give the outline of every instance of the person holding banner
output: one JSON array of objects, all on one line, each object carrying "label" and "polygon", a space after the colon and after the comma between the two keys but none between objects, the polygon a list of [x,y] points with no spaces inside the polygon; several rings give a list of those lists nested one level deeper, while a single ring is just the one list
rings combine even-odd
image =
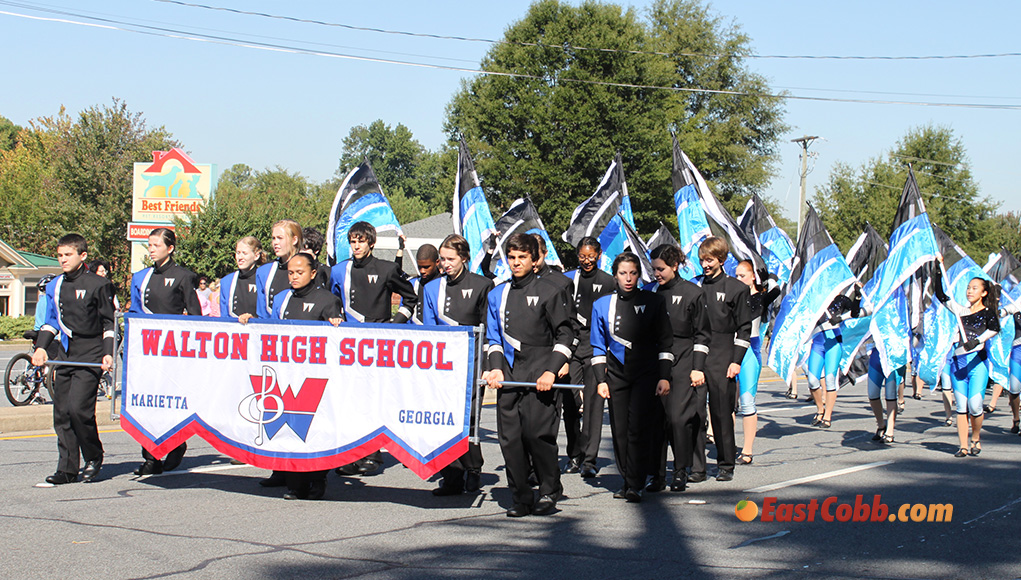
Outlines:
[{"label": "person holding banner", "polygon": [[760,271],[759,278],[767,282],[763,286],[757,282],[752,261],[742,260],[736,268],[736,279],[748,286],[750,293],[749,302],[752,318],[752,325],[750,347],[745,353],[738,378],[739,392],[739,412],[742,416],[742,421],[744,441],[741,452],[737,458],[737,464],[750,465],[753,461],[753,449],[757,426],[757,413],[755,405],[755,398],[762,367],[761,346],[765,329],[768,325],[769,307],[780,296],[780,290],[775,281],[764,271]]},{"label": "person holding banner", "polygon": [[704,370],[711,336],[706,317],[705,295],[700,287],[678,275],[678,270],[683,260],[683,255],[678,247],[666,243],[653,249],[650,256],[656,283],[648,288],[664,297],[673,333],[672,352],[674,359],[671,375],[671,390],[663,399],[664,420],[655,425],[653,452],[659,452],[658,473],[645,489],[651,492],[660,491],[666,486],[667,445],[672,447],[674,458],[673,478],[670,488],[677,493],[686,489],[689,468],[696,481],[705,481],[707,397]]},{"label": "person holding banner", "polygon": [[571,383],[585,385],[583,392],[563,393],[563,417],[567,438],[567,449],[569,460],[565,473],[580,473],[583,478],[596,477],[598,453],[601,441],[604,406],[604,399],[597,394],[597,384],[591,366],[592,349],[590,338],[590,329],[592,306],[597,299],[613,292],[615,279],[597,266],[602,255],[600,241],[588,235],[580,240],[576,250],[580,267],[565,274],[573,283],[573,299],[575,315],[577,321],[575,347],[570,363],[569,374]]},{"label": "person holding banner", "polygon": [[616,283],[615,293],[599,298],[593,305],[591,326],[592,366],[597,382],[598,395],[609,402],[612,439],[617,466],[624,479],[624,485],[613,497],[633,503],[640,502],[652,464],[652,434],[655,417],[663,417],[656,407],[659,403],[655,398],[669,395],[671,388],[670,381],[674,358],[672,351],[673,333],[664,298],[660,294],[638,289],[642,264],[638,256],[630,252],[623,252],[615,258],[612,269]]},{"label": "person holding banner", "polygon": [[[553,513],[562,491],[558,461],[557,435],[560,418],[557,397],[553,387],[557,372],[571,357],[574,332],[567,302],[561,288],[546,278],[538,278],[533,269],[540,256],[538,244],[533,236],[518,233],[511,235],[507,243],[507,256],[512,278],[496,287],[488,296],[487,331],[488,356],[484,378],[490,388],[497,389],[498,432],[509,485],[513,493],[513,505],[507,512],[508,517],[522,517],[531,513],[541,515]],[[533,468],[539,482],[539,499],[535,501],[528,477]],[[525,383],[535,383],[535,386],[502,386],[504,380]]]},{"label": "person holding banner", "polygon": [[[487,278],[469,271],[470,257],[470,248],[466,239],[456,234],[452,234],[443,239],[438,252],[439,266],[444,275],[428,282],[421,293],[423,299],[421,307],[423,325],[478,326],[486,322],[488,294],[493,288],[493,282]],[[480,490],[483,461],[480,443],[470,443],[466,453],[441,470],[443,478],[441,485],[431,492],[437,496],[459,495],[465,491],[474,492]],[[482,403],[473,389],[470,425],[473,430],[477,423],[478,406]]]},{"label": "person holding banner", "polygon": [[[131,302],[129,312],[136,313],[202,316],[196,291],[198,278],[192,271],[175,263],[173,255],[176,245],[176,233],[168,228],[156,228],[150,232],[148,243],[149,255],[154,265],[135,273],[131,282]],[[179,466],[187,448],[187,444],[183,443],[168,454],[162,462],[143,447],[142,454],[145,462],[135,471],[136,475],[153,475],[172,470]]]},{"label": "person holding banner", "polygon": [[235,261],[238,269],[222,279],[220,285],[219,301],[221,318],[237,319],[244,315],[251,317],[257,314],[258,294],[258,286],[255,279],[256,270],[263,262],[263,253],[261,244],[258,239],[252,236],[246,236],[237,241],[235,252]]},{"label": "person holding banner", "polygon": [[[869,314],[861,306],[862,297],[860,284],[855,282],[853,298],[842,294],[835,297],[828,307],[826,312],[817,324],[806,368],[806,377],[812,398],[818,408],[811,425],[827,429],[831,427],[832,414],[838,392],[842,336],[840,326],[843,321]],[[825,391],[820,382],[825,378]]]},{"label": "person holding banner", "polygon": [[[328,291],[318,286],[316,282],[317,272],[316,261],[310,254],[298,253],[287,262],[288,277],[291,288],[280,293],[275,300],[271,318],[282,320],[304,320],[325,321],[337,327],[343,320],[343,316],[339,299]],[[284,474],[288,491],[282,498],[289,500],[303,499],[316,500],[321,499],[325,493],[328,470],[301,473],[293,472],[275,472]]]},{"label": "person holding banner", "polygon": [[[393,262],[376,259],[372,254],[376,241],[376,230],[369,222],[359,221],[351,225],[347,235],[352,257],[333,266],[331,270],[329,291],[340,298],[345,318],[350,323],[392,323],[403,324],[409,320],[418,303],[418,294],[405,277],[399,266]],[[369,475],[379,470],[383,464],[382,453],[378,450],[354,463],[337,468],[338,475]],[[395,293],[401,297],[402,302],[396,313],[391,316],[391,296]]]},{"label": "person holding banner", "polygon": [[301,226],[295,220],[285,219],[273,224],[271,231],[271,243],[276,259],[260,266],[256,272],[256,281],[258,294],[257,313],[257,318],[268,318],[271,314],[275,298],[280,293],[289,288],[288,276],[286,266],[288,260],[303,248],[303,238]]},{"label": "person holding banner", "polygon": [[[943,256],[937,256],[941,267],[934,271],[934,296],[957,316],[959,321],[958,337],[950,364],[950,374],[955,396],[960,447],[954,457],[977,456],[981,453],[980,432],[984,416],[982,401],[989,380],[988,357],[985,342],[999,334],[997,287],[988,280],[976,277],[969,282],[966,293],[968,305],[960,304],[948,296],[943,285]],[[966,416],[970,416],[971,436],[971,445],[968,447],[969,423]]]},{"label": "person holding banner", "polygon": [[[40,328],[32,358],[32,365],[43,366],[48,359],[47,349],[56,336],[60,336],[57,360],[102,364],[102,371],[109,371],[113,363],[115,331],[115,316],[113,304],[113,287],[109,280],[88,271],[85,263],[88,249],[86,240],[78,234],[67,234],[57,241],[57,257],[63,272],[46,286],[46,295],[49,306],[44,324]],[[103,447],[99,437],[95,409],[100,373],[98,368],[58,366],[52,387],[54,430],[57,436],[59,458],[57,471],[45,480],[50,486],[77,482],[80,458],[86,460],[81,481],[95,481],[103,463]]]},{"label": "person holding banner", "polygon": [[729,252],[728,243],[719,237],[709,237],[699,246],[699,257],[703,270],[702,285],[706,298],[706,310],[711,336],[705,374],[710,419],[717,449],[718,481],[729,481],[733,479],[736,460],[736,449],[733,408],[738,395],[736,379],[741,370],[741,363],[750,345],[752,317],[749,301],[750,294],[747,286],[723,272],[723,264]]}]

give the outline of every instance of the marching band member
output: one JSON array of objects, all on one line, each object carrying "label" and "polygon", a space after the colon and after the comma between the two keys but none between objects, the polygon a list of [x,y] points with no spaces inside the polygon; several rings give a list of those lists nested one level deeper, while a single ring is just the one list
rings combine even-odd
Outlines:
[{"label": "marching band member", "polygon": [[597,266],[602,255],[600,242],[593,237],[583,237],[577,246],[578,268],[565,274],[573,284],[573,299],[577,330],[576,346],[570,362],[569,375],[572,383],[585,385],[583,392],[562,393],[563,419],[567,436],[567,450],[569,461],[564,473],[580,473],[583,478],[595,477],[597,473],[597,461],[602,432],[604,399],[597,394],[597,385],[591,364],[592,349],[590,339],[590,329],[592,305],[597,299],[613,292],[615,280]]},{"label": "marching band member", "polygon": [[261,244],[258,239],[252,236],[246,236],[237,241],[235,252],[235,261],[238,269],[222,278],[219,298],[221,318],[237,319],[246,314],[250,317],[257,313],[258,295],[258,285],[255,278],[256,271],[263,261],[263,253]]},{"label": "marching band member", "polygon": [[417,249],[416,256],[417,269],[420,275],[409,280],[418,297],[418,300],[410,318],[410,323],[421,325],[423,321],[422,307],[423,301],[423,294],[425,286],[442,274],[439,264],[439,255],[436,247],[430,244],[424,244]]},{"label": "marching band member", "polygon": [[[842,337],[840,327],[842,322],[851,318],[856,318],[868,314],[861,306],[862,297],[860,284],[856,282],[854,288],[854,297],[850,298],[842,294],[835,297],[828,307],[826,312],[817,324],[806,369],[806,377],[812,397],[817,409],[812,425],[828,429],[831,425],[833,411],[839,386],[839,375]],[[825,391],[821,389],[823,377],[825,381]]]},{"label": "marching band member", "polygon": [[750,344],[752,314],[749,305],[749,291],[746,285],[725,274],[722,267],[729,251],[727,243],[719,237],[709,237],[699,248],[699,256],[703,270],[702,287],[706,298],[708,323],[712,332],[705,372],[710,419],[717,449],[718,481],[729,481],[733,479],[736,454],[733,407],[737,397],[736,378],[741,370],[741,363]]},{"label": "marching band member", "polygon": [[[956,403],[958,433],[960,444],[956,457],[977,456],[981,453],[980,433],[983,417],[982,401],[989,379],[989,372],[985,342],[996,335],[1001,328],[997,314],[997,291],[995,285],[987,280],[976,277],[969,282],[966,293],[968,305],[960,304],[947,295],[943,286],[942,269],[942,256],[937,256],[941,266],[934,271],[934,295],[959,318],[960,324],[956,345],[950,365],[950,371]],[[970,449],[968,445],[969,414],[972,433]]]},{"label": "marching band member", "polygon": [[670,381],[674,358],[672,347],[673,334],[664,298],[656,293],[638,289],[641,267],[639,257],[629,251],[617,256],[612,265],[617,288],[613,294],[599,298],[593,305],[591,326],[592,366],[597,382],[598,396],[609,400],[611,430],[617,467],[624,479],[624,485],[613,497],[640,503],[652,462],[652,431],[655,417],[663,417],[656,407],[661,404],[655,398],[667,395],[671,391]]},{"label": "marching band member", "polygon": [[279,293],[289,288],[286,265],[289,259],[300,251],[303,246],[302,228],[295,220],[285,219],[277,222],[271,228],[271,243],[276,259],[260,266],[256,272],[256,281],[258,294],[257,313],[257,318],[268,318],[271,314],[275,298]]},{"label": "marching band member", "polygon": [[1019,398],[1021,398],[1021,305],[1017,302],[1011,302],[999,311],[1000,318],[1012,315],[1015,329],[1009,364],[1009,381],[1007,385],[1009,406],[1013,414],[1013,425],[1010,432],[1017,434],[1021,431],[1019,419]]},{"label": "marching band member", "polygon": [[[422,323],[426,325],[449,325],[478,326],[484,324],[486,320],[489,293],[493,288],[493,282],[485,277],[469,272],[470,246],[463,236],[453,234],[446,237],[441,244],[438,252],[439,268],[444,274],[426,284],[422,293]],[[480,443],[469,443],[468,451],[442,470],[443,481],[432,493],[438,496],[458,495],[465,491],[472,492],[478,491],[481,485],[480,477],[483,460]],[[476,423],[479,401],[473,389],[470,422],[473,429]]]},{"label": "marching band member", "polygon": [[317,287],[327,289],[329,285],[330,271],[330,267],[318,261],[318,257],[325,242],[324,236],[318,229],[310,227],[302,228],[302,247],[301,252],[308,254],[315,260],[315,275],[314,282]]},{"label": "marching band member", "polygon": [[[497,402],[499,440],[505,461],[508,483],[513,493],[513,506],[506,512],[509,517],[522,517],[531,513],[542,515],[553,513],[562,490],[558,460],[557,438],[559,422],[557,399],[552,389],[557,373],[570,359],[574,335],[568,307],[563,290],[547,278],[538,278],[533,269],[539,258],[538,242],[529,234],[512,234],[507,243],[507,256],[512,278],[489,293],[487,318],[488,370],[483,376],[490,388],[498,389]],[[539,500],[535,500],[527,477],[533,468],[539,482]],[[535,383],[535,387],[513,387],[500,385],[504,380]]]},{"label": "marching band member", "polygon": [[[905,366],[896,370],[887,377],[883,371],[878,350],[874,348],[870,354],[868,371],[867,394],[869,402],[877,422],[877,431],[871,440],[876,441],[881,441],[888,444],[894,442],[894,428],[897,414],[899,409],[898,400],[898,386],[904,377],[906,370]],[[887,415],[885,419],[881,399],[881,395],[885,398],[887,406]]]},{"label": "marching band member", "polygon": [[656,425],[654,453],[659,452],[659,467],[655,479],[646,487],[646,491],[661,491],[665,485],[667,444],[672,446],[674,461],[671,491],[685,491],[690,469],[695,482],[705,481],[707,396],[704,372],[711,336],[706,315],[705,296],[701,287],[679,276],[678,268],[684,258],[679,248],[665,244],[652,250],[650,256],[656,283],[649,288],[665,298],[673,333],[672,352],[674,359],[671,375],[671,390],[662,398],[665,418],[663,426]]},{"label": "marching band member", "polygon": [[[338,298],[328,291],[318,286],[316,282],[316,261],[310,254],[300,253],[288,260],[286,267],[291,288],[280,293],[274,303],[271,318],[283,320],[306,320],[325,321],[337,327],[342,322],[343,316]],[[330,470],[323,470],[312,472],[273,472],[284,474],[288,491],[283,497],[288,500],[301,499],[318,500],[324,496],[326,487],[326,476]]]},{"label": "marching band member", "polygon": [[[347,234],[352,257],[337,264],[331,270],[329,291],[340,298],[346,321],[354,323],[382,323],[391,322],[402,324],[408,321],[417,305],[418,296],[398,265],[393,262],[376,259],[372,254],[376,241],[376,229],[367,222],[362,221],[353,223]],[[371,474],[383,467],[382,453],[378,450],[357,462],[338,468],[338,473],[344,475]],[[391,318],[391,296],[394,292],[402,297],[402,304]]]},{"label": "marching band member", "polygon": [[737,459],[738,464],[747,465],[752,463],[754,442],[757,429],[757,413],[755,405],[755,398],[762,367],[761,346],[765,330],[768,325],[769,307],[780,295],[780,290],[776,283],[762,272],[761,277],[768,282],[763,286],[757,283],[752,261],[744,260],[738,264],[735,274],[738,280],[748,286],[750,293],[749,302],[752,318],[750,345],[741,364],[741,371],[738,376],[739,394],[739,411],[742,416],[742,423],[744,439],[742,450]]},{"label": "marching band member", "polygon": [[[85,262],[88,250],[86,239],[77,234],[67,234],[57,241],[57,256],[63,273],[46,285],[47,309],[46,318],[38,333],[31,364],[42,367],[48,360],[47,347],[59,334],[58,360],[101,363],[103,372],[109,371],[113,363],[115,322],[112,285],[108,279],[89,272]],[[103,448],[99,435],[95,413],[97,393],[101,372],[95,368],[57,366],[52,388],[54,429],[58,445],[58,470],[44,481],[56,485],[77,482],[80,458],[86,460],[81,481],[94,481],[103,465]]]},{"label": "marching band member", "polygon": [[[156,228],[150,232],[148,243],[149,255],[154,265],[134,274],[131,283],[131,302],[129,312],[136,313],[202,316],[197,291],[197,276],[191,271],[175,263],[173,255],[176,245],[176,233],[168,228]],[[162,462],[143,448],[142,453],[145,462],[135,471],[135,475],[150,475],[172,470],[179,466],[188,446],[183,443],[168,454]]]}]

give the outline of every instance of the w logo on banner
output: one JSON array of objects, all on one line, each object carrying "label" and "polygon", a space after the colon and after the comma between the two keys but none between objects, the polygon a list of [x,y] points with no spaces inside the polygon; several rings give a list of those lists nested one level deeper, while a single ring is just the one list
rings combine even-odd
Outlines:
[{"label": "w logo on banner", "polygon": [[77,299],[84,299],[86,292],[86,290],[82,289],[77,289],[76,288],[75,293]]},{"label": "w logo on banner", "polygon": [[246,397],[239,404],[239,412],[244,419],[260,426],[259,432],[255,439],[255,444],[260,446],[265,442],[264,432],[271,440],[286,423],[296,435],[305,441],[312,421],[321,401],[328,379],[306,378],[296,396],[289,387],[281,393],[275,370],[264,365],[262,375],[249,375],[255,393]]}]

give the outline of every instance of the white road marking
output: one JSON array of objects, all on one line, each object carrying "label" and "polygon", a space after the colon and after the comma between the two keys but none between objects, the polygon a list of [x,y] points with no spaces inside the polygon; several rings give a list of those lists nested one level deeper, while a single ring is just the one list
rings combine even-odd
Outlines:
[{"label": "white road marking", "polygon": [[213,465],[209,466],[192,468],[187,470],[178,470],[166,472],[159,475],[154,475],[144,476],[139,479],[146,479],[154,477],[169,476],[183,474],[206,473],[224,471],[236,469],[240,469],[254,467],[246,464],[240,465],[226,464],[224,465]]},{"label": "white road marking", "polygon": [[862,465],[828,472],[821,473],[816,475],[799,478],[760,487],[744,490],[747,493],[762,493],[784,488],[800,484],[812,482],[848,474],[873,468],[887,465],[894,462],[887,460]]},{"label": "white road marking", "polygon": [[783,537],[791,532],[788,530],[784,530],[768,536],[750,539],[745,541],[738,545],[729,549],[741,548],[756,542]]}]

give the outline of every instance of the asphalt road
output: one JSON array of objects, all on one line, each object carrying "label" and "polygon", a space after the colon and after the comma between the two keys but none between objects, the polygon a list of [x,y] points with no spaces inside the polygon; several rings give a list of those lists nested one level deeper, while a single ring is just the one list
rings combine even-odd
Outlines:
[{"label": "asphalt road", "polygon": [[[1021,437],[1008,433],[1010,418],[1002,410],[987,421],[981,457],[954,458],[956,431],[942,425],[942,406],[934,396],[918,402],[909,398],[893,446],[873,444],[874,422],[863,394],[842,392],[831,430],[810,427],[812,407],[782,398],[783,385],[773,382],[759,387],[760,423],[754,465],[738,468],[734,482],[720,483],[712,479],[681,493],[648,494],[640,505],[611,498],[622,481],[607,458],[595,480],[564,475],[565,495],[556,514],[513,519],[503,515],[510,503],[495,433],[495,410],[484,410],[486,472],[482,494],[439,499],[429,493],[435,482],[425,482],[390,459],[384,473],[370,477],[330,477],[325,501],[290,502],[256,484],[268,472],[247,466],[233,466],[202,440],[193,438],[181,471],[143,479],[130,475],[140,460],[138,444],[122,431],[103,433],[107,461],[99,482],[44,489],[32,487],[56,468],[55,440],[52,436],[0,437],[0,537],[5,555],[0,578],[472,578],[511,579],[701,577],[718,578],[1019,578],[1017,517],[1021,511]],[[823,522],[738,521],[734,505],[747,498],[762,508],[767,496],[781,503],[804,503],[836,496],[838,503],[853,503],[858,493],[869,503],[877,493],[892,512],[904,504],[953,504],[950,522]],[[609,457],[609,428],[604,429],[604,457]]]}]

